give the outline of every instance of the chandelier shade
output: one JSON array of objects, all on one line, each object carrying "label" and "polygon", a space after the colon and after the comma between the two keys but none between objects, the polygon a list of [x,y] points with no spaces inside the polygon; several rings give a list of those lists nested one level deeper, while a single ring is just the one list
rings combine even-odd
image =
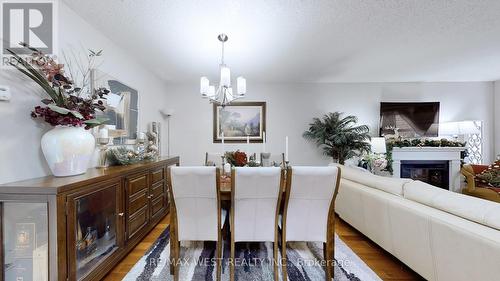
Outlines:
[{"label": "chandelier shade", "polygon": [[220,85],[223,87],[230,87],[231,85],[230,69],[228,67],[224,66],[222,66],[220,72]]},{"label": "chandelier shade", "polygon": [[246,79],[240,76],[240,77],[237,78],[237,86],[238,94],[242,96],[245,95],[246,91]]},{"label": "chandelier shade", "polygon": [[233,92],[233,88],[231,84],[231,71],[229,67],[224,63],[224,44],[228,39],[227,35],[223,34],[219,34],[218,38],[222,45],[221,62],[219,66],[220,74],[219,85],[211,85],[209,80],[206,76],[200,77],[200,91],[202,98],[206,98],[210,100],[211,103],[215,103],[219,104],[223,106],[227,105],[233,101],[240,98],[244,97],[247,89],[246,84],[246,79],[240,76],[236,80],[236,93]]},{"label": "chandelier shade", "polygon": [[207,77],[201,77],[200,82],[200,91],[202,94],[203,95],[207,96],[209,92],[209,81]]}]

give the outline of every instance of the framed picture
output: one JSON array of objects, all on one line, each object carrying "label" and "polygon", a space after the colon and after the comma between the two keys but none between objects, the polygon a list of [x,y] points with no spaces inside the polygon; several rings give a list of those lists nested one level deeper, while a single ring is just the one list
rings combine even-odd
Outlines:
[{"label": "framed picture", "polygon": [[107,109],[103,112],[97,111],[98,115],[109,118],[109,120],[105,123],[109,131],[110,137],[113,137],[113,142],[115,145],[126,144],[128,139],[136,139],[138,130],[139,108],[139,96],[138,91],[115,78],[101,71],[94,69],[91,73],[91,85],[92,89],[104,87],[110,90],[106,100],[103,100]]},{"label": "framed picture", "polygon": [[223,107],[217,104],[213,104],[213,143],[220,143],[222,139],[222,132],[224,132],[224,141],[230,143],[246,143],[247,135],[252,143],[263,143],[263,133],[266,129],[266,102],[235,102]]}]

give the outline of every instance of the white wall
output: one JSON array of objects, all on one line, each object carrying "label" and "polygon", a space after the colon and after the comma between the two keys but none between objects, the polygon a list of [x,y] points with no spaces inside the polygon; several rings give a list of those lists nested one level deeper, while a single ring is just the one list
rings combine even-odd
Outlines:
[{"label": "white wall", "polygon": [[[255,84],[249,79],[247,101],[267,101],[267,120],[268,152],[283,152],[285,135],[289,136],[290,161],[294,164],[321,164],[328,163],[329,159],[321,155],[318,149],[303,139],[301,135],[307,128],[312,118],[333,111],[339,111],[358,116],[359,123],[369,125],[374,135],[378,132],[379,106],[380,101],[441,101],[440,122],[460,120],[485,120],[485,161],[489,162],[493,153],[493,82],[469,83],[377,83],[333,84]],[[212,144],[212,107],[207,100],[199,98],[198,84],[194,81],[190,84],[168,85],[168,102],[166,106],[175,110],[171,120],[171,152],[181,156],[181,162],[186,165],[194,165],[203,163],[205,151],[218,152],[222,151],[221,144]],[[234,144],[226,149],[246,149],[246,144]],[[261,144],[251,144],[251,152],[260,152]]]},{"label": "white wall", "polygon": [[495,145],[494,144],[495,150],[495,157],[500,154],[500,81],[496,81],[494,85],[495,85],[494,102],[494,117],[495,123],[494,121],[495,127],[495,135],[494,139]]},{"label": "white wall", "polygon": [[[31,119],[29,115],[34,106],[40,104],[40,97],[43,93],[36,84],[22,77],[18,72],[1,69],[0,74],[0,85],[7,85],[11,87],[12,97],[11,102],[0,102],[0,183],[8,182],[47,175],[49,171],[40,149],[40,138],[50,127]],[[162,120],[159,110],[166,101],[164,93],[166,92],[165,84],[140,64],[140,57],[133,56],[120,47],[110,41],[64,4],[59,1],[59,50],[72,48],[76,49],[82,46],[97,50],[102,49],[104,53],[104,60],[99,69],[115,77],[139,91],[140,103],[139,129],[145,131],[148,122]]]}]

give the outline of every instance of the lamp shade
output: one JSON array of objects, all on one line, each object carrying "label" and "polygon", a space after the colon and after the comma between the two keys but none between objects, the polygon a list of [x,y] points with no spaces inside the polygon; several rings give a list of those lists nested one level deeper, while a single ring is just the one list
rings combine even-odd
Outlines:
[{"label": "lamp shade", "polygon": [[240,77],[237,78],[237,91],[238,95],[242,96],[243,95],[246,93],[246,79],[240,76]]},{"label": "lamp shade", "polygon": [[231,79],[230,70],[228,67],[224,66],[221,67],[220,81],[220,85],[223,87],[230,87],[231,83]]},{"label": "lamp shade", "polygon": [[374,137],[372,138],[371,139],[371,148],[373,153],[385,153],[387,152],[386,147],[386,141],[384,137]]},{"label": "lamp shade", "polygon": [[200,93],[205,96],[208,94],[209,88],[209,81],[207,77],[201,77],[200,80]]}]

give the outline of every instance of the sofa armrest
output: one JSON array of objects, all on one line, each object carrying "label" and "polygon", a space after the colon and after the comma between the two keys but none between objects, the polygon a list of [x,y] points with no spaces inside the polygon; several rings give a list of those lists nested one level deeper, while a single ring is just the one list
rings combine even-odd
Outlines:
[{"label": "sofa armrest", "polygon": [[469,164],[465,164],[461,169],[462,176],[463,175],[466,179],[467,185],[466,190],[471,191],[475,190],[475,173],[473,167]]}]

